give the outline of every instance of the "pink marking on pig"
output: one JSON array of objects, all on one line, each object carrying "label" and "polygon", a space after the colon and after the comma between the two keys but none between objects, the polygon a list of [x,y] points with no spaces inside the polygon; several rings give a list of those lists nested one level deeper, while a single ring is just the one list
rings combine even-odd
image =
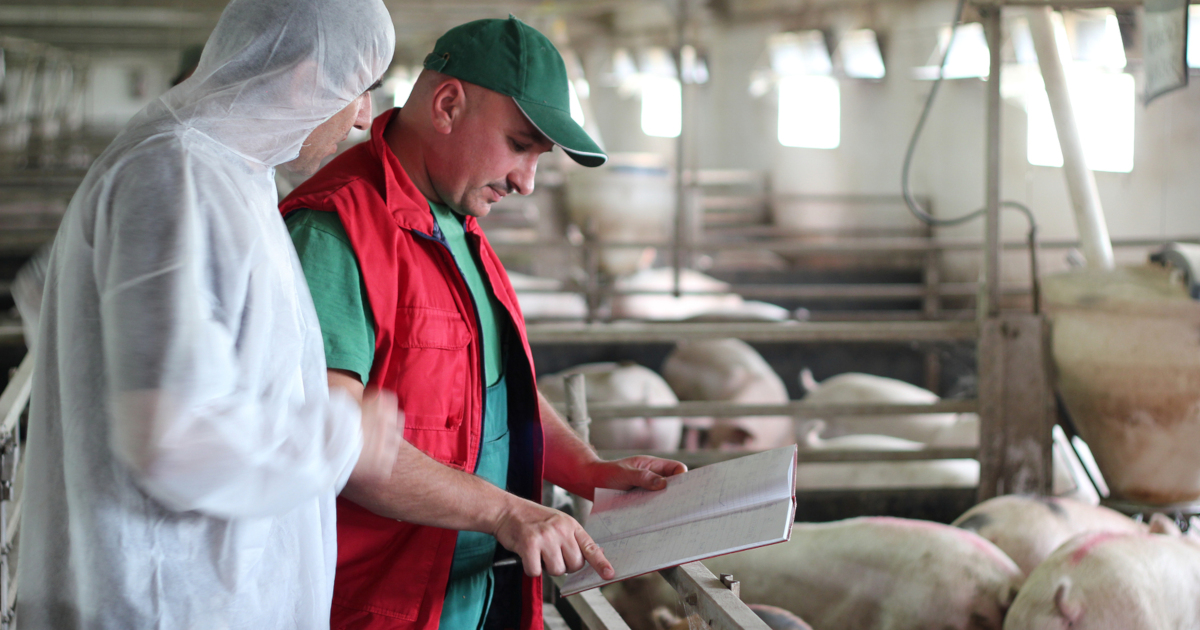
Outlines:
[{"label": "pink marking on pig", "polygon": [[1077,565],[1098,546],[1117,538],[1124,538],[1132,535],[1125,532],[1097,532],[1086,537],[1072,553],[1069,559],[1069,564],[1073,566]]},{"label": "pink marking on pig", "polygon": [[1017,569],[1015,562],[990,542],[978,535],[963,529],[929,521],[909,520],[892,517],[868,517],[871,521],[916,529],[934,530],[941,533],[947,533],[964,540],[981,551],[998,564],[1011,569]]}]

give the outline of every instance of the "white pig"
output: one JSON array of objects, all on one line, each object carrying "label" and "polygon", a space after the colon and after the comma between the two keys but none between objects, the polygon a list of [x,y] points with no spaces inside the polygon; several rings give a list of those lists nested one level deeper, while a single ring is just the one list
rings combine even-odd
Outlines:
[{"label": "white pig", "polygon": [[804,462],[803,451],[851,450],[894,451],[920,451],[927,447],[923,443],[885,435],[862,434],[823,438],[821,434],[827,424],[822,420],[807,421],[798,443],[802,451],[797,471],[796,482],[798,490],[811,490],[928,487],[970,487],[978,484],[979,466],[977,461],[969,459],[859,462]]},{"label": "white pig", "polygon": [[[816,382],[809,370],[805,369],[800,375],[801,383],[805,390],[804,402],[823,404],[841,403],[931,404],[939,401],[940,397],[928,390],[894,379],[859,373],[846,373],[831,377],[820,383]],[[958,413],[921,413],[883,417],[861,418],[840,418],[829,421],[828,435],[835,436],[849,434],[880,434],[926,443],[933,442],[940,432],[946,432],[958,422]]]},{"label": "white pig", "polygon": [[1004,623],[1004,630],[1193,630],[1200,627],[1200,546],[1183,538],[1165,535],[1094,532],[1080,535],[1065,543],[1031,573],[1014,602]]},{"label": "white pig", "polygon": [[[721,401],[751,404],[787,404],[789,399],[785,384],[759,353],[743,341],[736,339],[681,341],[665,360],[662,368],[663,376],[680,398],[689,401]],[[750,416],[714,419],[709,435],[709,445],[716,447],[729,445],[750,450],[765,450],[796,443],[791,416]]]},{"label": "white pig", "polygon": [[715,573],[730,573],[740,582],[743,601],[781,607],[802,617],[817,630],[853,629],[863,630],[998,630],[1022,578],[1018,566],[993,544],[970,532],[933,522],[871,516],[824,524],[795,524],[791,541],[703,561]]},{"label": "white pig", "polygon": [[[585,373],[585,389],[588,402],[606,402],[670,407],[678,404],[678,400],[671,388],[658,374],[648,368],[632,363],[615,363],[608,362],[579,365],[538,379],[538,389],[552,402],[566,401],[564,377],[576,373]],[[668,451],[678,449],[684,424],[679,417],[638,417],[607,420],[593,420],[589,427],[590,443],[598,449]]]},{"label": "white pig", "polygon": [[987,500],[973,507],[951,524],[977,533],[993,543],[1013,559],[1027,576],[1066,541],[1077,535],[1090,532],[1146,533],[1147,526],[1111,509],[1064,498],[1009,495]]}]

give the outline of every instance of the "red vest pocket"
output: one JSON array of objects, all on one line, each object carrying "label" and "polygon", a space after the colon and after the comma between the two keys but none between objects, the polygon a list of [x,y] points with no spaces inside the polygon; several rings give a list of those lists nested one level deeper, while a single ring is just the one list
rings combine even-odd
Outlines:
[{"label": "red vest pocket", "polygon": [[[422,307],[399,307],[397,311],[394,344],[390,363],[396,367],[385,387],[395,391],[405,415],[405,438],[443,463],[452,463],[443,456],[417,432],[439,431],[457,431],[464,420],[473,366],[477,363],[476,348],[470,328],[457,311]],[[434,438],[434,442],[443,442],[442,438]]]}]

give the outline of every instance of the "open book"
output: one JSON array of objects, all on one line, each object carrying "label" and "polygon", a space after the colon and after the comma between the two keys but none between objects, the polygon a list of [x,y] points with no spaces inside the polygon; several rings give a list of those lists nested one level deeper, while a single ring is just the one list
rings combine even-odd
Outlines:
[{"label": "open book", "polygon": [[795,514],[794,492],[797,447],[789,446],[702,467],[667,479],[668,487],[662,491],[597,489],[595,502],[585,530],[600,545],[616,572],[614,580],[603,580],[590,565],[568,576],[560,592],[565,596],[653,571],[707,558],[788,540]]}]

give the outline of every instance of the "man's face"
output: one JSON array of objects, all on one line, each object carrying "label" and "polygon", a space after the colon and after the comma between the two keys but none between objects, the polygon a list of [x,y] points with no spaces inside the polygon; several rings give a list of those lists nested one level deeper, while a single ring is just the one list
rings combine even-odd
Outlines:
[{"label": "man's face", "polygon": [[512,98],[478,86],[465,84],[470,103],[465,116],[451,131],[446,151],[439,152],[438,164],[429,164],[432,184],[442,201],[461,214],[482,217],[490,212],[492,205],[511,192],[527,195],[533,191],[538,156],[553,149],[553,144],[525,117]]},{"label": "man's face", "polygon": [[299,156],[282,166],[293,172],[306,177],[315,173],[319,168],[323,159],[337,152],[337,144],[346,139],[351,128],[365,130],[369,128],[372,120],[372,107],[369,89],[336,114],[320,125],[310,133],[301,147]]}]

